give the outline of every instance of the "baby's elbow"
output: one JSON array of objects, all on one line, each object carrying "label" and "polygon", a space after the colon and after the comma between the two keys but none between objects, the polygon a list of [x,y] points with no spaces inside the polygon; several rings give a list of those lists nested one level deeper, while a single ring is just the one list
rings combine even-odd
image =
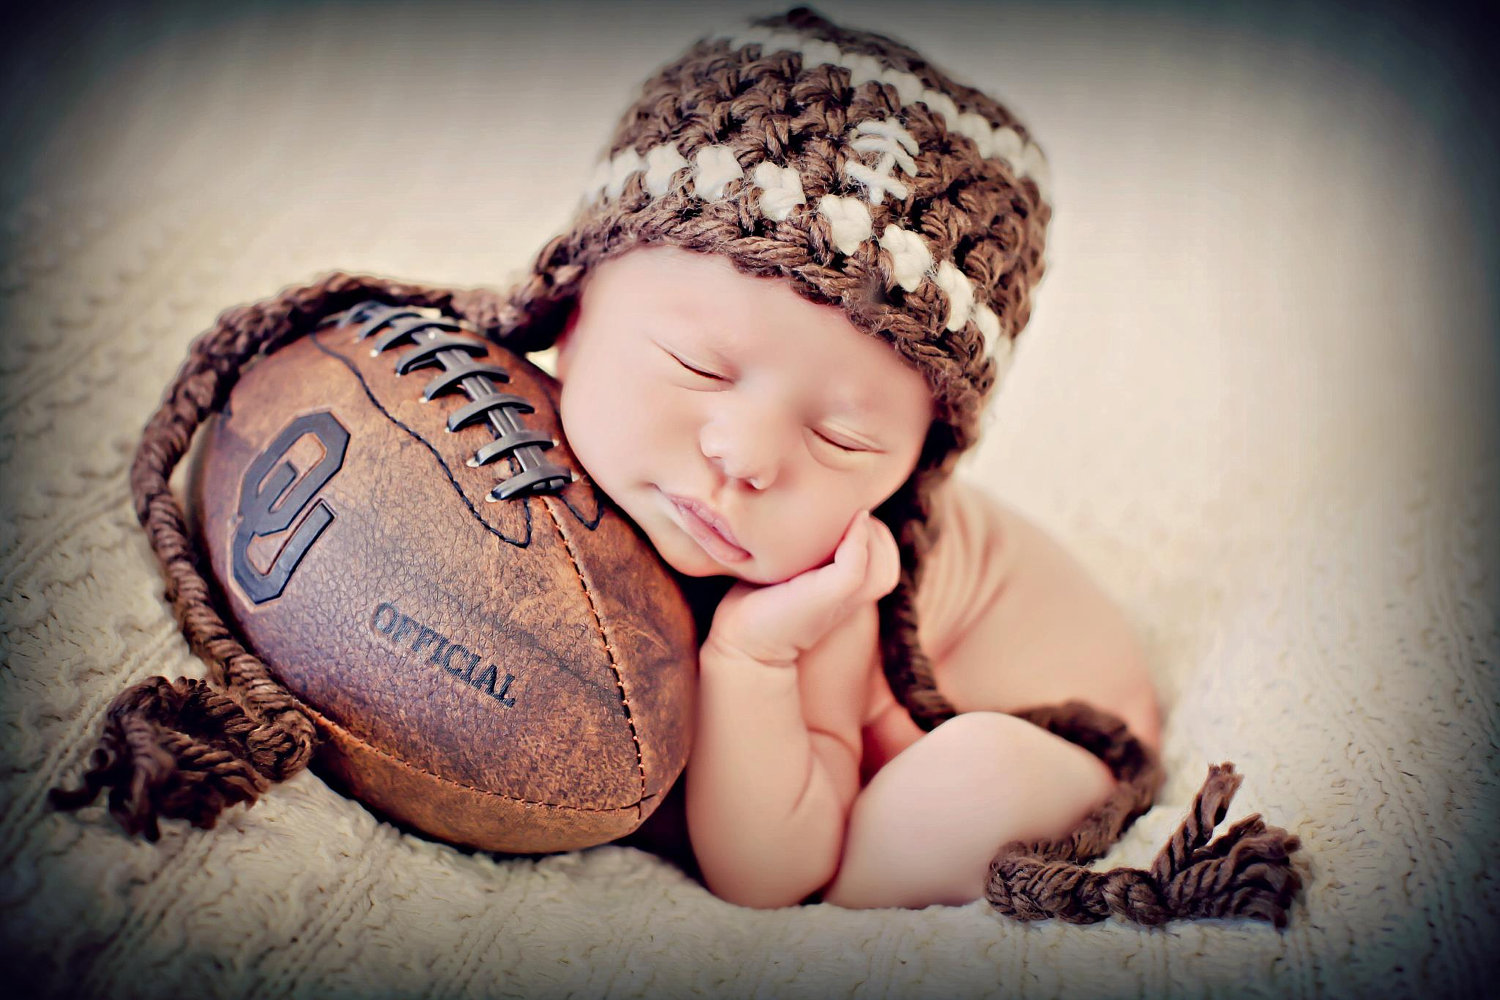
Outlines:
[{"label": "baby's elbow", "polygon": [[718,823],[692,830],[696,858],[706,886],[718,897],[740,906],[757,909],[773,909],[797,905],[830,882],[837,872],[842,850],[842,838],[833,829],[813,831],[804,826],[799,832],[784,828],[746,837],[747,830],[726,830]]},{"label": "baby's elbow", "polygon": [[748,908],[773,909],[797,905],[834,880],[842,857],[847,809],[839,808],[831,786],[814,770],[808,794],[801,796],[789,814],[774,819],[764,811],[754,817],[724,809],[723,804],[694,796],[690,782],[687,804],[688,833],[704,883],[719,898]]}]

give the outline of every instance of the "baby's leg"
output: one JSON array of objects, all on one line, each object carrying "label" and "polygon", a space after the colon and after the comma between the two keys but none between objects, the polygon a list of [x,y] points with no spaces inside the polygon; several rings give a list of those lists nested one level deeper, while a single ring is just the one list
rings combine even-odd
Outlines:
[{"label": "baby's leg", "polygon": [[956,716],[922,737],[883,767],[856,798],[851,813],[840,870],[822,899],[849,908],[890,907],[919,908],[934,904],[963,904],[982,897],[990,862],[1002,845],[1014,840],[1057,836],[1069,830],[1108,795],[1114,781],[1105,766],[1086,751],[1018,718],[1000,713],[972,712]]}]

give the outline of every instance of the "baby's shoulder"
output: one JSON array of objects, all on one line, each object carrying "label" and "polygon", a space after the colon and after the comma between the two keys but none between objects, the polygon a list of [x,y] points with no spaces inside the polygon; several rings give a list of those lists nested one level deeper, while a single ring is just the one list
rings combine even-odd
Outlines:
[{"label": "baby's shoulder", "polygon": [[981,540],[1004,531],[1004,523],[1009,512],[1008,508],[989,491],[955,474],[945,481],[933,493],[933,524],[940,544],[954,537],[970,540]]},{"label": "baby's shoulder", "polygon": [[970,581],[1002,564],[1012,556],[1018,537],[1026,532],[1028,525],[1019,513],[985,488],[955,476],[944,482],[933,494],[931,524],[935,536],[923,565],[922,578],[936,583],[954,576]]}]

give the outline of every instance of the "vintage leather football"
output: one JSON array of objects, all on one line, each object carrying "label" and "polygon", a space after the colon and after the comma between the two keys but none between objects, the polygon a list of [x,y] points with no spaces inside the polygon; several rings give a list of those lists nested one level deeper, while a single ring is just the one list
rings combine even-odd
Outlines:
[{"label": "vintage leather football", "polygon": [[683,768],[690,746],[696,651],[691,615],[673,579],[643,537],[584,475],[560,434],[555,382],[535,366],[432,311],[366,302],[246,367],[221,414],[202,433],[188,491],[231,627],[311,712],[325,738],[318,762],[357,799],[436,838],[488,850],[547,853],[604,843],[633,831],[655,809]]}]

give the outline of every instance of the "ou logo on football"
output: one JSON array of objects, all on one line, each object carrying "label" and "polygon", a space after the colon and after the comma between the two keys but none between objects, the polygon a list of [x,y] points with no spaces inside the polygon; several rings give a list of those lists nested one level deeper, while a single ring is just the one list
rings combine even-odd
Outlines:
[{"label": "ou logo on football", "polygon": [[[233,576],[252,602],[259,605],[280,595],[308,550],[335,517],[326,501],[315,496],[341,468],[351,435],[327,410],[296,417],[248,467],[242,485],[232,552]],[[301,523],[280,548],[270,566],[263,572],[251,563],[247,551],[253,539],[284,532],[301,518]],[[305,436],[311,435],[322,446],[323,456],[313,468],[299,478],[299,470],[284,456]]]}]

